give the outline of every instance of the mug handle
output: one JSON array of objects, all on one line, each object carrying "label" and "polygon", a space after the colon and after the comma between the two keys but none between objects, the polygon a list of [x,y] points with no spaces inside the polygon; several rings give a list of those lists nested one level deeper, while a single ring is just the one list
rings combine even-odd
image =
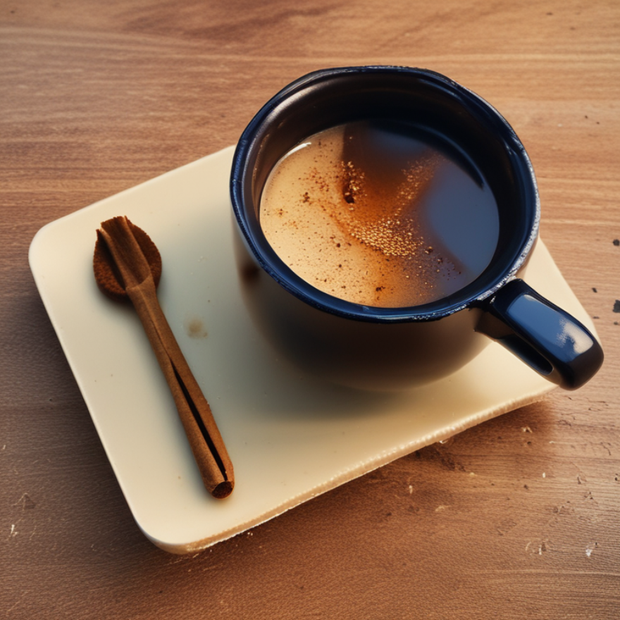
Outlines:
[{"label": "mug handle", "polygon": [[604,356],[601,346],[589,330],[572,316],[540,295],[519,278],[507,283],[488,299],[483,301],[480,306],[483,312],[475,331],[485,334],[500,343],[542,376],[565,389],[571,390],[579,388],[589,380],[601,367]]}]

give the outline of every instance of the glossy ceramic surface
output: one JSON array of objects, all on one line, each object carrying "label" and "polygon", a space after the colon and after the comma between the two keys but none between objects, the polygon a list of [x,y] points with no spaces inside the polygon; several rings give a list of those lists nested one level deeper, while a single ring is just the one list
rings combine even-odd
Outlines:
[{"label": "glossy ceramic surface", "polygon": [[[246,300],[260,328],[289,359],[321,379],[330,378],[348,386],[375,389],[396,389],[419,385],[447,376],[475,357],[486,344],[483,334],[499,334],[498,341],[547,379],[567,389],[579,388],[597,372],[603,361],[602,348],[586,327],[530,289],[517,297],[511,281],[522,272],[538,236],[540,204],[534,172],[525,148],[506,120],[494,108],[471,91],[440,74],[428,70],[389,66],[365,66],[324,69],[299,78],[269,100],[258,112],[243,133],[233,159],[231,197],[240,237],[238,257]],[[411,307],[379,308],[356,304],[318,290],[291,270],[273,250],[261,228],[259,213],[262,190],[272,168],[286,153],[307,137],[334,126],[369,119],[399,121],[440,137],[475,163],[495,197],[499,219],[499,239],[491,262],[475,280],[449,295],[426,304]],[[488,313],[504,330],[485,328]]]},{"label": "glossy ceramic surface", "polygon": [[[437,72],[406,67],[366,66],[327,69],[311,73],[298,79],[279,92],[260,109],[242,134],[234,157],[231,178],[231,192],[233,207],[243,238],[259,265],[289,292],[316,307],[338,315],[376,322],[415,321],[442,317],[489,296],[521,268],[537,237],[540,215],[540,206],[535,177],[529,158],[521,142],[505,119],[491,106],[473,92]],[[280,158],[303,139],[321,130],[344,123],[368,118],[389,119],[420,126],[465,150],[485,174],[498,202],[500,217],[500,239],[496,256],[484,273],[471,284],[446,298],[425,305],[403,308],[374,308],[343,301],[316,289],[296,275],[274,252],[262,233],[258,215],[261,192],[269,172]]]}]

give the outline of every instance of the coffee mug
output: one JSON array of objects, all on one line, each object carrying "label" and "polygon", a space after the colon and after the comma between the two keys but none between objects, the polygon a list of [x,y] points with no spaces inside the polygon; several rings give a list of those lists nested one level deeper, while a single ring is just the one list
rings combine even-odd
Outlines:
[{"label": "coffee mug", "polygon": [[[306,75],[287,86],[264,105],[243,132],[234,155],[231,176],[231,199],[236,222],[235,247],[244,298],[256,323],[275,347],[304,370],[333,382],[364,389],[392,390],[412,387],[446,377],[472,360],[492,339],[500,343],[545,378],[567,389],[577,389],[592,377],[602,365],[603,352],[595,337],[576,319],[535,292],[521,278],[538,237],[540,204],[533,168],[524,147],[506,120],[479,96],[442,75],[428,70],[388,66],[330,68]],[[348,281],[335,280],[343,261],[324,274],[312,274],[316,247],[290,261],[266,234],[267,218],[263,200],[278,201],[266,198],[275,172],[296,152],[309,145],[342,144],[366,139],[350,162],[337,145],[333,162],[317,151],[322,168],[319,187],[336,178],[343,214],[336,227],[338,235],[349,234],[372,263],[380,258],[390,270],[391,297],[381,297],[388,286],[355,286],[369,273],[353,261],[348,267]],[[349,211],[373,208],[372,196],[391,196],[367,228],[351,221]],[[426,201],[424,216],[405,204],[406,216],[386,214],[386,205],[406,194],[406,201]],[[494,205],[465,218],[459,205],[471,194],[471,208],[477,209],[483,193]],[[379,232],[388,236],[389,252],[375,243],[365,231]],[[430,245],[427,233],[418,231],[423,216],[440,238]],[[402,144],[415,154],[415,165],[402,169]],[[464,278],[469,251],[481,267],[468,278]],[[384,189],[360,189],[371,177]],[[334,241],[335,235],[329,235],[331,252],[348,244]],[[318,212],[307,219],[324,218],[329,223],[335,216]],[[348,283],[361,297],[342,295]],[[407,296],[401,283],[417,281]],[[301,178],[311,177],[303,172],[304,160],[297,158]],[[331,289],[323,287],[323,279],[340,283]],[[307,190],[298,205],[311,200]],[[427,275],[416,280],[415,267]],[[389,187],[398,181],[406,191]]]}]

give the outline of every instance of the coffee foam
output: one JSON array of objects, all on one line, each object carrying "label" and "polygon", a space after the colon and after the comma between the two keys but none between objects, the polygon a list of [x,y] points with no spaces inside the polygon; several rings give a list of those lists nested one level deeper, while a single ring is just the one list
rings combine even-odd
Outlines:
[{"label": "coffee foam", "polygon": [[276,165],[267,182],[261,199],[260,220],[264,234],[278,256],[299,276],[315,287],[338,298],[359,304],[378,307],[403,307],[429,303],[459,289],[474,277],[431,233],[427,224],[424,204],[437,176],[454,164],[439,151],[423,144],[413,152],[402,153],[368,147],[368,141],[377,137],[362,123],[351,126],[340,126],[315,135],[291,151]]}]

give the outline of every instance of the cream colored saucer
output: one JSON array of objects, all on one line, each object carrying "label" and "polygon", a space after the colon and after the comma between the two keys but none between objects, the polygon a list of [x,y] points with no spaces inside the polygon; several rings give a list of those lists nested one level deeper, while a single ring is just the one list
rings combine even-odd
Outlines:
[{"label": "cream colored saucer", "polygon": [[[256,525],[319,494],[393,460],[495,416],[538,399],[554,388],[498,345],[492,343],[477,359],[451,377],[420,389],[400,394],[367,394],[316,382],[278,358],[254,328],[240,296],[232,247],[232,218],[228,192],[228,179],[233,151],[231,147],[95,204],[45,226],[35,237],[30,248],[30,265],[43,300],[132,513],[145,535],[161,548],[178,554],[199,550]],[[162,254],[164,269],[159,291],[162,307],[194,373],[210,403],[235,467],[236,487],[229,499],[215,501],[204,489],[168,389],[133,309],[109,302],[96,288],[91,265],[96,231],[101,221],[122,214],[149,233]],[[525,278],[535,289],[573,314],[593,330],[592,322],[562,277],[544,245],[539,242]]]}]

